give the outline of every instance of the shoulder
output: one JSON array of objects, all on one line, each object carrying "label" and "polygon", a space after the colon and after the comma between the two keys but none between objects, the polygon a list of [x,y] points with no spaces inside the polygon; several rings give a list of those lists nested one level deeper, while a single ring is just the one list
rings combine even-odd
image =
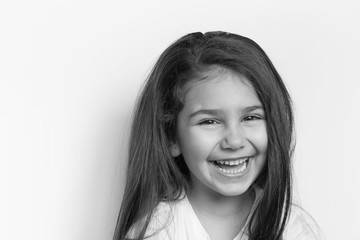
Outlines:
[{"label": "shoulder", "polygon": [[[151,216],[150,221],[146,229],[145,239],[150,240],[164,240],[173,239],[173,230],[175,225],[174,222],[174,212],[178,206],[177,201],[173,201],[169,202],[160,202],[154,210]],[[146,220],[145,218],[141,221],[140,221],[133,225],[129,232],[128,237],[133,238],[139,235],[145,224]]]},{"label": "shoulder", "polygon": [[284,240],[326,240],[320,228],[316,222],[311,216],[311,215],[304,210],[300,206],[293,204],[291,208],[290,216],[284,231]]}]

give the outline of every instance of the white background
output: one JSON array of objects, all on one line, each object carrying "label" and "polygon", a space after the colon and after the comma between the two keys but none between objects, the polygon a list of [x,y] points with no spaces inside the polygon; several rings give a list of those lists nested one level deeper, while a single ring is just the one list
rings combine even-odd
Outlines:
[{"label": "white background", "polygon": [[265,49],[285,81],[293,97],[296,115],[297,145],[295,156],[296,199],[313,215],[329,239],[360,239],[359,223],[360,205],[359,182],[360,86],[359,82],[360,56],[360,22],[358,1],[239,1],[119,1],[111,0],[26,1],[0,1],[0,186],[1,191],[0,218],[0,239],[73,240],[110,240],[114,229],[123,188],[126,142],[132,106],[139,88],[159,54],[171,43],[184,34],[195,31],[223,30],[251,37]]}]

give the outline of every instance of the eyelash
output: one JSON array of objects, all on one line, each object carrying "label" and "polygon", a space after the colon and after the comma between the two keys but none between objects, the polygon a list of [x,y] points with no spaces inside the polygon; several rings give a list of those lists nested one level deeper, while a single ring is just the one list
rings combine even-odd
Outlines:
[{"label": "eyelash", "polygon": [[[219,124],[221,123],[217,120],[211,119],[207,119],[202,121],[198,124],[201,125],[210,125]],[[244,116],[243,121],[247,122],[248,121],[260,120],[264,118],[263,117],[256,115],[250,115],[245,117]]]},{"label": "eyelash", "polygon": [[244,117],[243,120],[246,121],[250,121],[264,119],[260,116],[256,115],[251,115]]},{"label": "eyelash", "polygon": [[212,119],[207,119],[202,121],[198,124],[203,125],[209,125],[218,124],[220,123],[216,120]]}]

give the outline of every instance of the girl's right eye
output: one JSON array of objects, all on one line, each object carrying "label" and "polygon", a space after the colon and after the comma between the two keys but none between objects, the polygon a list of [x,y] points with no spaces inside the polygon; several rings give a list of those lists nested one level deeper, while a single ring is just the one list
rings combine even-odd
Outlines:
[{"label": "girl's right eye", "polygon": [[199,125],[210,125],[219,124],[219,122],[215,120],[211,119],[206,119],[208,120],[204,120],[199,123]]}]

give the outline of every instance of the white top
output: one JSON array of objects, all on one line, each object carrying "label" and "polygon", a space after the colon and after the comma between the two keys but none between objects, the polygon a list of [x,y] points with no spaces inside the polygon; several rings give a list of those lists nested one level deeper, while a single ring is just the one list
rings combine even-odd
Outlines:
[{"label": "white top", "polygon": [[[183,199],[171,202],[161,202],[155,210],[151,221],[146,232],[146,236],[151,236],[145,239],[154,240],[210,240],[209,236],[201,224],[190,203],[186,195]],[[283,240],[325,240],[324,236],[314,220],[303,210],[299,207],[292,205],[291,214],[283,234]],[[232,240],[248,240],[248,236],[242,231]],[[256,203],[262,190],[255,188],[256,196],[255,202]],[[255,204],[253,205],[252,211],[255,207]],[[132,236],[131,232],[129,235]]]}]

